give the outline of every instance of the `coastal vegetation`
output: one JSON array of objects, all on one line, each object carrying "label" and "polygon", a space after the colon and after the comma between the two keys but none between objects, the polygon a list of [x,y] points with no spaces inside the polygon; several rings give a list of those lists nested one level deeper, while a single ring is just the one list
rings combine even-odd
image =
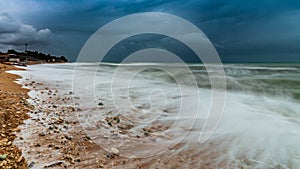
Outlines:
[{"label": "coastal vegetation", "polygon": [[55,63],[68,62],[68,59],[64,56],[55,56],[50,54],[46,54],[38,51],[30,51],[26,50],[21,52],[13,49],[11,49],[4,53],[0,52],[0,62],[3,63],[18,64],[25,65],[29,64],[48,63]]}]

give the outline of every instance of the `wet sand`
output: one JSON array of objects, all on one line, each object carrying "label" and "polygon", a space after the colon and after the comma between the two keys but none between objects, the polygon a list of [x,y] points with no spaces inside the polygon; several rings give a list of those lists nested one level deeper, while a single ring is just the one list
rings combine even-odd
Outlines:
[{"label": "wet sand", "polygon": [[[92,140],[85,132],[78,119],[76,111],[82,111],[77,103],[76,99],[80,99],[73,96],[70,86],[58,86],[63,84],[53,81],[41,81],[29,76],[22,79],[21,83],[29,89],[30,89],[28,102],[32,105],[32,109],[27,111],[30,118],[24,121],[23,125],[19,126],[20,132],[17,133],[17,137],[14,141],[15,145],[20,148],[26,161],[22,158],[20,168],[26,168],[26,162],[29,168],[37,169],[46,168],[72,168],[76,168],[80,169],[85,168],[115,168],[146,169],[151,168],[155,169],[184,168],[199,168],[203,169],[214,168],[248,168],[248,161],[241,161],[239,166],[233,166],[222,156],[228,152],[222,145],[222,140],[200,145],[196,141],[184,140],[179,144],[168,148],[167,150],[160,154],[142,158],[137,157],[131,158],[125,157],[120,154],[121,149],[114,149],[105,147],[101,147]],[[138,142],[142,143],[151,140],[156,144],[155,140],[165,136],[158,134],[166,129],[154,124],[152,127],[146,128],[132,135],[127,131],[134,126],[122,124],[127,124],[130,122],[113,112],[107,113],[103,110],[108,106],[105,103],[100,105],[94,111],[103,113],[103,119],[95,126],[103,127],[110,131],[111,135],[103,133],[99,134],[103,141],[111,144],[114,141],[123,139],[132,143]],[[148,148],[142,145],[131,148],[127,148],[130,144],[125,144],[122,148],[127,149],[130,154],[143,151],[151,151],[151,144]],[[29,91],[24,89],[25,93]],[[19,85],[13,84],[19,87]]]},{"label": "wet sand", "polygon": [[[225,159],[216,165],[214,159],[219,156],[220,152],[213,148],[218,146],[218,143],[210,143],[206,145],[200,145],[208,147],[199,149],[199,143],[191,144],[185,141],[157,155],[143,158],[132,158],[124,157],[117,152],[121,149],[114,149],[101,147],[94,142],[85,132],[78,119],[76,111],[81,111],[69,87],[61,87],[58,83],[46,84],[50,82],[36,81],[30,77],[22,82],[26,87],[31,88],[30,97],[30,102],[35,108],[28,114],[32,117],[24,122],[26,123],[20,127],[22,131],[17,135],[19,136],[15,141],[17,146],[22,148],[24,155],[28,162],[29,167],[34,169],[47,168],[88,168],[121,168],[139,169],[158,168],[162,169],[177,168],[200,168],[204,169],[227,165]],[[125,119],[113,113],[104,114],[105,105],[101,105],[95,111],[99,111],[104,113],[103,119],[99,125],[109,129],[113,135],[100,134],[99,137],[103,137],[103,142],[108,142],[123,139],[135,143],[136,141],[143,142],[149,140],[155,140],[159,137],[162,137],[158,133],[166,129],[154,125],[145,129],[133,136],[128,133],[128,129],[134,126],[123,126],[129,122]],[[143,146],[132,146],[135,148],[126,148],[129,144],[123,147],[131,154],[143,151],[151,151],[151,145],[147,147]],[[60,90],[64,88],[67,90]]]},{"label": "wet sand", "polygon": [[[237,168],[241,169],[260,168],[296,168],[297,163],[285,162],[281,164],[277,162],[275,157],[274,163],[267,161],[261,163],[265,158],[264,151],[256,150],[260,147],[255,147],[251,144],[256,139],[260,139],[263,135],[252,137],[251,133],[244,132],[241,134],[233,132],[218,133],[207,142],[201,145],[197,142],[200,126],[195,126],[192,131],[185,128],[180,129],[175,126],[168,134],[168,121],[154,121],[145,125],[141,125],[119,113],[115,108],[113,103],[103,95],[95,100],[95,105],[86,104],[85,97],[91,97],[85,93],[81,95],[72,94],[72,79],[58,75],[60,70],[51,69],[52,73],[47,70],[43,71],[47,66],[41,65],[42,69],[37,69],[38,73],[33,73],[34,69],[29,67],[27,71],[19,73],[23,78],[18,81],[30,90],[21,89],[21,86],[13,82],[18,76],[6,74],[0,76],[7,81],[1,80],[1,141],[0,168],[28,168],[36,169],[47,168],[115,168],[120,169],[127,168],[132,169],[149,168],[153,169],[186,168],[199,168],[203,169],[216,168]],[[189,132],[189,136],[176,145],[172,145],[165,141],[173,140],[178,135],[182,135],[181,131]],[[130,109],[129,114],[135,117],[139,115],[135,109]],[[154,154],[158,147],[163,149],[159,153]],[[13,67],[5,67],[2,71],[15,68]],[[162,115],[167,116],[170,111],[165,111]],[[26,111],[30,117],[22,123],[26,117]],[[28,90],[30,98],[26,101]],[[233,115],[228,118],[228,122],[232,120]],[[33,106],[29,111],[28,103]],[[142,153],[153,154],[150,156],[146,156]],[[81,126],[86,123],[92,124],[87,126]],[[286,146],[285,141],[280,143]],[[194,124],[201,124],[201,118],[199,122]],[[137,109],[143,109],[142,105]],[[286,163],[289,167],[284,167]]]},{"label": "wet sand", "polygon": [[54,87],[50,88],[47,84],[34,81],[31,79],[25,79],[25,86],[31,89],[30,96],[31,96],[30,103],[34,106],[33,110],[28,113],[32,117],[24,122],[26,123],[20,127],[21,131],[15,141],[16,145],[21,148],[28,163],[29,168],[37,169],[44,168],[117,168],[142,168],[141,161],[138,159],[131,159],[120,156],[116,151],[107,151],[93,142],[91,138],[85,133],[77,118],[76,113],[77,109],[74,103],[71,91],[59,91]]},{"label": "wet sand", "polygon": [[18,126],[23,123],[23,120],[29,117],[26,113],[30,111],[31,107],[26,100],[28,97],[27,92],[29,90],[22,88],[22,86],[14,82],[16,79],[20,78],[20,76],[7,73],[4,71],[11,70],[21,70],[12,66],[0,64],[0,125],[0,169],[12,168],[16,168],[25,169],[27,168],[26,160],[23,158],[22,153],[13,143],[13,142],[16,137],[15,133],[19,131]]}]

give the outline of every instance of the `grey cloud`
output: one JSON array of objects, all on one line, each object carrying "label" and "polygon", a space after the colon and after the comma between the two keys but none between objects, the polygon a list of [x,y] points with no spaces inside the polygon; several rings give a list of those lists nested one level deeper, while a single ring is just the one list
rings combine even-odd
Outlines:
[{"label": "grey cloud", "polygon": [[[269,55],[274,61],[279,60],[283,60],[288,56],[295,58],[299,62],[300,45],[300,22],[298,22],[300,15],[300,0],[255,0],[251,1],[231,0],[188,0],[183,2],[182,0],[136,0],[132,1],[126,0],[109,1],[105,0],[92,0],[88,1],[78,0],[55,0],[51,1],[29,0],[29,2],[34,2],[38,6],[29,10],[12,10],[8,11],[12,17],[34,26],[37,33],[42,28],[46,27],[51,29],[55,35],[50,45],[41,47],[40,49],[46,49],[51,53],[56,52],[71,57],[71,60],[75,60],[84,42],[99,28],[113,20],[126,15],[141,12],[151,12],[155,11],[173,14],[188,20],[194,24],[202,30],[214,44],[221,56],[223,61],[234,61],[245,60],[252,61],[263,59],[265,55]],[[20,30],[22,24],[16,24],[14,20],[8,17],[0,19],[0,36],[4,33],[15,32]],[[42,31],[40,35],[34,34],[38,38],[34,38],[36,42],[42,39],[47,39],[48,31]],[[15,41],[11,34],[4,38]],[[20,0],[10,1],[19,4],[26,1]],[[23,5],[24,9],[31,7],[28,5]],[[134,45],[122,47],[134,48]],[[27,36],[22,36],[23,41]],[[154,42],[159,42],[150,40],[149,43]],[[14,4],[11,7],[19,6]],[[1,23],[5,21],[6,25]],[[134,44],[138,46],[141,44]],[[250,55],[254,57],[247,57]]]},{"label": "grey cloud", "polygon": [[34,27],[35,26],[25,24],[18,22],[6,13],[2,13],[1,15],[0,13],[0,44],[3,46],[16,46],[23,45],[26,43],[34,45],[46,45],[49,43],[50,37],[52,33],[50,29],[46,28],[38,30]]},{"label": "grey cloud", "polygon": [[20,27],[20,25],[16,23],[16,21],[6,13],[2,13],[4,14],[0,14],[0,34],[9,33],[13,33],[17,31]]}]

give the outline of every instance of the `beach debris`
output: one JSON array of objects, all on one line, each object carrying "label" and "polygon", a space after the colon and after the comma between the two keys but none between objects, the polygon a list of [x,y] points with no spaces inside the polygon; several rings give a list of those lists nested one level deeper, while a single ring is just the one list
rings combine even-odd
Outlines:
[{"label": "beach debris", "polygon": [[6,146],[9,146],[13,143],[10,141],[8,142],[7,142]]},{"label": "beach debris", "polygon": [[5,160],[7,157],[7,155],[5,154],[1,155],[0,156],[0,160]]},{"label": "beach debris", "polygon": [[84,140],[90,140],[92,139],[88,136],[86,136],[85,135]]},{"label": "beach debris", "polygon": [[166,134],[159,132],[155,132],[151,133],[151,136],[160,137],[166,136],[164,135]]},{"label": "beach debris", "polygon": [[70,140],[74,139],[73,138],[72,136],[65,135],[65,139]]},{"label": "beach debris", "polygon": [[9,141],[7,140],[9,139],[5,138],[1,140],[0,141],[0,146],[5,145],[7,145],[5,144]]},{"label": "beach debris", "polygon": [[148,131],[144,131],[144,134],[145,136],[149,136],[149,132]]},{"label": "beach debris", "polygon": [[17,160],[16,158],[16,162],[19,163],[23,160],[23,156],[20,156]]},{"label": "beach debris", "polygon": [[121,122],[120,118],[118,117],[120,116],[114,116],[110,117],[107,117],[106,120],[108,125],[111,126],[115,125]]},{"label": "beach debris", "polygon": [[[11,131],[15,132],[20,132],[21,129],[20,128],[16,128]],[[16,117],[18,117],[17,115]]]},{"label": "beach debris", "polygon": [[35,162],[30,162],[28,165],[29,168],[32,168],[34,166]]},{"label": "beach debris", "polygon": [[149,129],[145,128],[143,128],[143,131],[145,136],[149,136]]},{"label": "beach debris", "polygon": [[111,149],[111,153],[115,154],[113,155],[118,155],[119,154],[119,150],[116,148],[112,147]]},{"label": "beach debris", "polygon": [[112,147],[109,153],[108,153],[104,156],[108,159],[112,159],[118,156],[119,154],[119,150],[116,148]]},{"label": "beach debris", "polygon": [[105,155],[106,158],[111,159],[114,157],[113,154],[109,153]]},{"label": "beach debris", "polygon": [[103,106],[104,104],[100,102],[99,104],[98,102],[98,106]]},{"label": "beach debris", "polygon": [[135,126],[131,123],[129,122],[120,122],[122,123],[118,124],[118,128],[122,130],[129,130]]},{"label": "beach debris", "polygon": [[39,133],[39,136],[43,136],[47,135],[43,132]]},{"label": "beach debris", "polygon": [[118,116],[114,116],[116,117],[113,117],[113,122],[115,123],[119,123],[120,121],[120,120]]}]

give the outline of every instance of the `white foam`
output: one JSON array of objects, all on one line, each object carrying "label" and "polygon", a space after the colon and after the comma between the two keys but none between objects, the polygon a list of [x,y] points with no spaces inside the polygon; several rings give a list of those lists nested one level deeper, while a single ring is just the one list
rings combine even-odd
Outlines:
[{"label": "white foam", "polygon": [[[230,92],[227,96],[223,118],[216,132],[208,142],[212,142],[222,139],[222,143],[218,148],[226,149],[227,153],[223,155],[222,161],[225,157],[229,163],[241,163],[241,159],[245,159],[251,163],[251,168],[273,168],[277,167],[286,168],[300,168],[300,149],[299,145],[300,141],[300,103],[287,98],[260,96],[253,94],[248,94]],[[181,103],[181,98],[178,86],[173,84],[156,80],[154,81],[141,78],[137,78],[132,84],[131,101],[134,107],[142,106],[145,110],[145,114],[151,114],[147,116],[140,115],[145,121],[159,118],[160,121],[166,121],[175,120],[178,116],[171,114],[162,117],[162,110],[166,109],[171,112],[176,112]],[[29,66],[26,72],[16,72],[25,78],[29,77],[33,79],[40,80],[52,85],[59,84],[58,89],[67,90],[65,86],[72,87],[73,69],[75,64],[62,64],[60,65],[39,65]],[[114,107],[110,92],[110,84],[113,71],[113,67],[110,71],[98,71],[95,77],[95,100],[101,100],[108,107]],[[192,92],[199,90],[201,97],[201,101],[200,105],[202,112],[199,117],[194,129],[186,139],[190,142],[197,142],[202,126],[208,112],[211,99],[211,95],[209,89],[197,89],[186,87]],[[160,102],[156,102],[154,94],[151,98],[158,106],[147,106],[151,92],[158,88],[166,93],[168,99],[164,106],[160,106]],[[195,117],[185,114],[180,116],[179,123],[180,127],[191,121]],[[124,105],[120,105],[124,111],[130,114],[133,110],[132,106]],[[191,100],[184,103],[192,107],[194,102],[192,95],[183,96]],[[183,131],[177,132],[181,128],[175,127],[170,131],[181,135]],[[86,66],[86,71],[90,71],[89,66],[98,66],[98,64],[88,64],[82,63]],[[84,93],[79,93],[78,97],[82,99],[89,96],[85,96]],[[91,119],[95,118],[99,118],[99,114],[91,114]],[[105,109],[102,111],[109,111],[112,109]],[[118,92],[123,92],[121,87]],[[88,108],[91,104],[84,105]],[[201,146],[199,146],[199,152],[201,152]],[[82,88],[88,87],[83,85]],[[162,97],[159,93],[157,96]],[[258,68],[263,70],[263,67]],[[83,78],[86,75],[82,74]],[[91,113],[92,111],[85,111]]]}]

